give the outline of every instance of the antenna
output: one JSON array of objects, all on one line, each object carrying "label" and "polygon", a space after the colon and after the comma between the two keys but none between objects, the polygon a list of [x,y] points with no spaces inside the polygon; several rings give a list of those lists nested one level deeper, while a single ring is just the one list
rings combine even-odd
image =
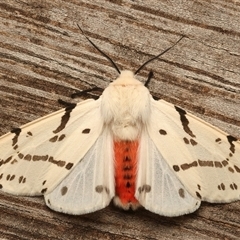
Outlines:
[{"label": "antenna", "polygon": [[77,25],[78,27],[87,40],[90,42],[93,47],[94,47],[104,56],[110,61],[119,74],[120,74],[120,70],[119,69],[112,59],[105,53],[101,50],[87,37],[84,32],[78,24]]},{"label": "antenna", "polygon": [[184,38],[184,36],[180,36],[182,37],[177,41],[170,47],[165,50],[156,56],[155,56],[147,61],[139,67],[135,73],[135,75],[146,65],[150,62],[158,58],[164,54],[171,49]]}]

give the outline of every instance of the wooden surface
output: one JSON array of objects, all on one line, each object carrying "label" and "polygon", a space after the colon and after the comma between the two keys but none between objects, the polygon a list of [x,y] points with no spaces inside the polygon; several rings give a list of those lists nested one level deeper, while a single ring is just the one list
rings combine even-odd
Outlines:
[{"label": "wooden surface", "polygon": [[[118,64],[121,69],[135,70],[146,60],[169,47],[182,35],[186,36],[180,43],[160,59],[151,63],[138,74],[141,81],[145,80],[149,70],[154,70],[154,77],[150,85],[152,94],[182,107],[235,136],[240,137],[240,115],[239,111],[240,93],[240,0],[227,0],[195,1],[171,0],[165,1],[151,0],[147,1],[133,0],[102,1],[98,0],[83,1],[77,0],[62,1],[58,0],[29,0],[0,0],[0,131],[1,135],[16,127],[61,108],[57,102],[59,98],[70,101],[69,96],[78,89],[82,90],[97,86],[104,89],[111,80],[117,78],[117,73],[108,61],[91,46],[77,28],[76,23],[80,24],[88,36]],[[228,204],[213,204],[203,203],[199,210],[192,214],[175,218],[162,217],[141,209],[135,212],[124,212],[111,205],[101,211],[81,216],[73,216],[53,212],[46,207],[42,197],[31,198],[11,196],[0,192],[0,239],[217,239],[240,239],[240,202]],[[101,92],[95,92],[92,96],[98,96]]]}]

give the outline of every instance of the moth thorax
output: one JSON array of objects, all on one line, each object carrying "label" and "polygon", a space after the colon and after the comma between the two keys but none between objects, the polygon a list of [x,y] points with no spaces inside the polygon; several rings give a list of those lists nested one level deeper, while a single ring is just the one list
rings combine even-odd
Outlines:
[{"label": "moth thorax", "polygon": [[133,141],[137,139],[138,139],[141,134],[142,128],[142,123],[137,121],[133,123],[130,123],[122,121],[123,122],[113,122],[111,128],[112,126],[112,130],[113,134],[115,140],[126,140]]}]

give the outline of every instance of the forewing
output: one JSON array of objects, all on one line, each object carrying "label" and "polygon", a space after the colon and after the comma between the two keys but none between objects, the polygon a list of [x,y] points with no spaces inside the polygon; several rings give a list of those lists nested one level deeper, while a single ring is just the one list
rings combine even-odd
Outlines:
[{"label": "forewing", "polygon": [[64,109],[58,111],[29,123],[21,127],[16,129],[0,138],[0,186],[3,191],[14,194],[25,195],[38,195],[49,192],[55,188],[56,186],[75,166],[79,162],[94,143],[101,133],[103,124],[100,112],[100,99],[96,101],[89,100],[78,103],[77,105],[73,104]]},{"label": "forewing", "polygon": [[193,212],[200,206],[200,202],[195,196],[195,198],[190,195],[185,187],[179,180],[173,170],[169,166],[164,158],[156,147],[153,142],[145,131],[143,131],[139,147],[139,156],[136,192],[135,196],[138,200],[142,206],[151,211],[158,214],[166,216],[177,216]]},{"label": "forewing", "polygon": [[158,101],[152,100],[151,114],[147,129],[150,136],[158,150],[179,179],[191,195],[205,201],[214,202],[227,202],[239,199],[240,195],[240,142],[232,136],[228,135],[219,129],[211,125],[191,114],[187,113],[182,109],[166,102],[162,100]]},{"label": "forewing", "polygon": [[108,205],[115,193],[114,186],[114,172],[113,149],[112,138],[108,131],[107,127],[99,137],[95,143],[89,150],[85,156],[81,159],[71,173],[65,178],[62,181],[52,192],[44,196],[47,205],[54,210],[70,214],[82,214],[92,212],[103,208]]}]

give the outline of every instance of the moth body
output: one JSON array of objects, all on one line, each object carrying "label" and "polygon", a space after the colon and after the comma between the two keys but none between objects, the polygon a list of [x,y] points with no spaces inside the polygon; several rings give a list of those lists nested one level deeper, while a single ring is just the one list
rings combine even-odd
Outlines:
[{"label": "moth body", "polygon": [[138,143],[142,130],[148,119],[150,112],[150,95],[149,91],[141,82],[136,79],[131,71],[122,71],[118,78],[109,85],[104,91],[102,95],[102,104],[101,112],[106,126],[111,129],[114,141],[114,158],[115,180],[115,191],[114,204],[125,209],[130,209],[128,208],[136,209],[139,205],[139,204],[135,197],[137,168],[138,148]]}]

